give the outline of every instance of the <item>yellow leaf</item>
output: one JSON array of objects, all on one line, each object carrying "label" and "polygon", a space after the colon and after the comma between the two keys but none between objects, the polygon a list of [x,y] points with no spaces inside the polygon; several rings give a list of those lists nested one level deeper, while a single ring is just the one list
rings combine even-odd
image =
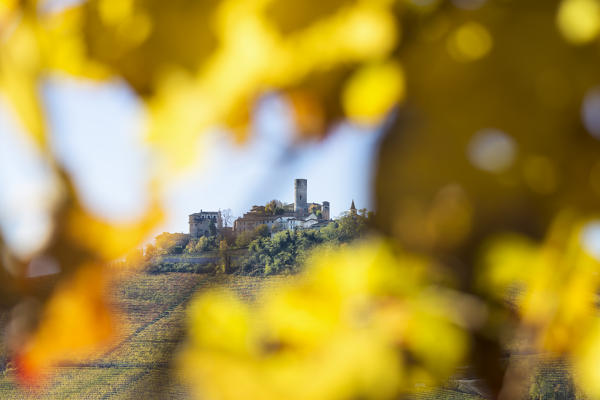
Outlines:
[{"label": "yellow leaf", "polygon": [[563,0],[560,5],[557,16],[557,25],[564,37],[571,43],[581,45],[589,42],[596,38],[600,32],[600,3],[596,0]]},{"label": "yellow leaf", "polygon": [[488,30],[482,25],[476,22],[468,22],[459,27],[449,38],[447,46],[450,53],[457,61],[468,62],[479,60],[488,54],[491,50],[493,46],[493,40]]},{"label": "yellow leaf", "polygon": [[24,15],[10,34],[0,44],[0,90],[7,96],[28,133],[32,136],[36,143],[42,147],[46,146],[46,130],[42,107],[39,98],[39,81],[42,65],[37,27],[29,16]]},{"label": "yellow leaf", "polygon": [[[452,298],[431,290],[426,297],[419,295],[429,283],[422,271],[430,267],[426,260],[405,254],[395,255],[387,244],[374,240],[355,247],[317,253],[308,263],[306,271],[284,284],[258,295],[257,303],[245,308],[227,292],[201,295],[190,307],[190,339],[180,355],[181,371],[199,398],[236,399],[240,397],[289,400],[355,398],[376,399],[397,397],[401,391],[416,383],[429,382],[448,376],[463,358],[467,347],[464,330],[451,319]],[[235,379],[236,385],[231,385],[231,379]]]},{"label": "yellow leaf", "polygon": [[21,352],[17,358],[21,376],[27,383],[34,384],[46,370],[61,361],[81,361],[96,353],[104,346],[109,344],[115,330],[111,311],[105,301],[108,279],[103,270],[97,266],[84,266],[77,271],[74,276],[67,280],[62,282],[48,302],[44,310],[38,329],[26,342]]},{"label": "yellow leaf", "polygon": [[394,106],[399,104],[405,98],[405,84],[403,71],[400,65],[394,62],[386,62],[388,63],[370,65],[358,70],[350,79],[343,93],[343,103],[346,114],[351,119],[357,122],[369,125],[373,125],[380,121]]}]

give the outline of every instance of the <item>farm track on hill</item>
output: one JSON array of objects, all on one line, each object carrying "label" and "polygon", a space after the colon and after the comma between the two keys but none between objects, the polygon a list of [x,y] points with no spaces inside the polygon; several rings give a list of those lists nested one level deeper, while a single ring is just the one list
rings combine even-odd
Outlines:
[{"label": "farm track on hill", "polygon": [[0,399],[106,399],[188,399],[187,390],[178,383],[174,376],[172,363],[178,345],[184,337],[185,308],[195,293],[217,286],[225,286],[237,293],[242,300],[251,302],[262,287],[280,282],[282,277],[269,278],[226,275],[172,273],[155,275],[140,273],[126,278],[113,288],[113,299],[124,326],[117,345],[86,362],[66,363],[54,369],[43,390],[36,392],[20,388],[15,381],[14,371],[9,369],[0,375]]}]

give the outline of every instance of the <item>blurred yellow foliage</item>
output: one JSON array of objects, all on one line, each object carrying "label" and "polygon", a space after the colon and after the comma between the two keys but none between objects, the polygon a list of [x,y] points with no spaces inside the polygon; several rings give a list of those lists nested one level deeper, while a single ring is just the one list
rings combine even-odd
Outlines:
[{"label": "blurred yellow foliage", "polygon": [[46,128],[41,105],[38,98],[37,78],[41,74],[42,64],[40,49],[40,35],[33,17],[29,15],[23,15],[21,22],[17,24],[10,36],[3,41],[0,45],[0,89],[5,94],[20,117],[26,132],[30,133],[37,143],[45,145],[46,139]]},{"label": "blurred yellow foliage", "polygon": [[[225,124],[244,138],[253,101],[265,91],[302,85],[315,74],[367,62],[387,56],[397,43],[398,27],[392,13],[393,1],[332,1],[327,13],[315,15],[288,35],[282,35],[280,20],[295,24],[289,17],[270,12],[277,1],[252,1],[228,0],[187,7],[187,0],[157,5],[149,1],[94,0],[37,17],[34,4],[19,9],[7,3],[2,13],[16,29],[2,29],[0,33],[4,38],[0,60],[0,81],[26,128],[43,145],[46,136],[43,111],[38,98],[39,88],[45,73],[55,70],[101,80],[121,73],[147,102],[152,116],[148,138],[166,162],[161,166],[168,169],[188,165],[195,156],[188,144],[202,131]],[[198,40],[188,46],[183,41],[165,49],[165,43],[187,28]],[[392,73],[396,82],[387,98],[379,101],[390,103],[394,100],[393,92],[402,93],[402,80]],[[316,103],[327,122],[339,116],[330,114],[323,104]],[[307,88],[309,96],[319,96]],[[317,125],[321,131],[325,125]]]},{"label": "blurred yellow foliage", "polygon": [[110,223],[94,216],[80,208],[71,210],[65,219],[66,225],[65,234],[72,243],[97,256],[99,260],[107,262],[123,257],[132,249],[145,240],[150,232],[163,220],[163,212],[158,205],[154,204],[143,218],[131,223]]},{"label": "blurred yellow foliage", "polygon": [[342,100],[346,114],[351,120],[369,125],[374,125],[381,121],[382,117],[388,113],[392,107],[399,104],[404,98],[405,85],[403,72],[401,66],[393,62],[389,62],[384,64],[366,66],[358,70],[349,80],[342,95]]},{"label": "blurred yellow foliage", "polygon": [[499,299],[508,299],[516,308],[520,317],[520,327],[518,332],[531,340],[530,344],[537,352],[547,352],[555,356],[567,355],[574,364],[576,377],[584,390],[594,398],[600,395],[597,364],[600,348],[600,333],[597,308],[598,292],[600,284],[600,262],[585,247],[584,232],[586,225],[575,221],[572,215],[564,213],[557,218],[543,245],[537,245],[524,237],[512,236],[500,238],[491,245],[485,255],[485,268],[482,273],[480,283],[485,290],[491,289]]},{"label": "blurred yellow foliage", "polygon": [[487,268],[482,278],[485,286],[493,289],[501,299],[507,295],[506,289],[511,288],[516,291],[514,300],[524,324],[535,331],[536,339],[533,344],[542,350],[558,353],[566,351],[577,342],[576,338],[586,330],[581,328],[587,326],[594,313],[596,292],[599,284],[599,262],[582,247],[582,223],[573,227],[568,225],[569,217],[564,214],[557,219],[543,246],[537,246],[524,238],[512,237],[500,239],[492,245],[486,255]]},{"label": "blurred yellow foliage", "polygon": [[[313,74],[350,63],[359,63],[387,55],[396,43],[397,27],[387,4],[383,2],[358,2],[354,5],[342,2],[339,11],[285,37],[281,35],[264,15],[264,2],[252,2],[229,0],[223,2],[217,10],[215,19],[216,35],[221,41],[219,49],[203,63],[201,68],[195,73],[174,72],[157,82],[157,94],[150,102],[153,118],[149,139],[168,157],[166,166],[187,164],[196,154],[181,152],[197,133],[224,122],[235,129],[245,137],[247,121],[230,120],[236,109],[250,109],[253,101],[264,91],[276,87],[283,88],[292,87],[305,80]],[[403,88],[400,77],[395,73],[395,97],[399,98]],[[327,115],[324,109],[315,109],[312,113],[323,115],[327,121],[336,116]],[[382,102],[391,103],[382,105],[391,107],[394,95],[393,91]],[[301,124],[300,128],[306,127],[314,131],[314,124]],[[316,95],[307,88],[306,92],[309,97]],[[313,103],[313,108],[324,106],[319,103]],[[322,130],[324,125],[316,124],[317,129]],[[292,106],[305,103],[292,102]],[[381,70],[389,76],[388,70]],[[299,109],[298,114],[303,115],[303,111]],[[380,111],[380,115],[388,109]]]},{"label": "blurred yellow foliage", "polygon": [[[404,106],[387,129],[386,142],[381,146],[376,185],[377,229],[399,243],[427,254],[426,258],[395,252],[387,242],[375,240],[337,252],[317,254],[291,284],[265,294],[251,307],[224,290],[200,296],[190,308],[190,339],[181,355],[181,370],[200,395],[210,398],[312,399],[395,398],[400,392],[447,377],[466,357],[471,343],[473,360],[482,349],[490,351],[488,361],[502,371],[497,351],[505,331],[530,337],[536,350],[572,356],[580,384],[593,396],[600,396],[596,364],[600,353],[600,330],[597,316],[598,264],[581,244],[582,223],[558,213],[571,207],[583,213],[597,210],[600,176],[596,138],[598,105],[590,99],[581,117],[581,100],[597,80],[598,50],[584,45],[596,40],[600,31],[600,3],[596,0],[485,2],[454,1],[326,0],[311,2],[276,0],[87,0],[48,12],[41,1],[0,0],[0,89],[67,192],[55,208],[52,239],[39,254],[58,266],[57,286],[49,292],[32,290],[27,272],[30,260],[18,260],[6,249],[0,259],[0,299],[7,310],[31,295],[45,305],[37,332],[32,332],[19,354],[23,374],[30,380],[55,362],[86,358],[97,344],[108,340],[113,329],[103,295],[106,282],[101,264],[122,256],[145,239],[163,216],[157,200],[176,170],[194,161],[198,136],[210,128],[225,127],[240,143],[247,137],[254,101],[268,92],[279,91],[292,109],[299,138],[321,138],[341,118],[376,128],[396,105]],[[41,93],[48,76],[58,73],[98,80],[117,79],[129,85],[150,112],[146,138],[155,151],[153,202],[146,215],[131,224],[110,223],[84,209],[51,146]],[[449,265],[464,294],[435,279],[433,258]],[[484,267],[474,279],[474,256],[490,236],[507,227],[516,231],[484,248]],[[516,328],[504,313],[486,314],[507,299],[519,316]],[[542,245],[530,239],[544,232],[550,219],[557,218]],[[481,370],[495,394],[500,388],[487,371]],[[469,295],[475,279],[479,298]]]},{"label": "blurred yellow foliage", "polygon": [[112,313],[107,304],[106,296],[107,285],[109,278],[104,270],[98,266],[82,266],[75,275],[58,286],[54,295],[46,306],[42,320],[35,335],[25,340],[25,344],[17,356],[17,362],[20,368],[21,377],[28,384],[38,385],[41,381],[41,375],[48,372],[48,368],[61,361],[82,361],[97,353],[103,346],[107,346],[113,336],[115,329]]},{"label": "blurred yellow foliage", "polygon": [[400,392],[413,389],[416,384],[430,384],[447,376],[463,359],[468,346],[463,315],[451,305],[454,298],[437,291],[428,276],[433,266],[424,259],[406,254],[395,254],[386,243],[374,240],[353,248],[316,253],[311,259],[305,271],[286,285],[260,295],[256,304],[249,306],[224,289],[199,296],[189,308],[189,325],[190,339],[180,355],[182,373],[195,390],[198,398],[217,399],[237,399],[241,397],[267,399],[314,399],[395,398]]},{"label": "blurred yellow foliage", "polygon": [[467,62],[474,61],[482,58],[492,49],[493,43],[492,37],[484,26],[476,22],[468,22],[459,27],[448,39],[448,50],[452,56],[458,61]]},{"label": "blurred yellow foliage", "polygon": [[10,15],[10,14],[16,10],[18,4],[18,0],[4,0],[0,1],[0,25],[4,25],[5,21]]},{"label": "blurred yellow foliage", "polygon": [[600,371],[598,367],[598,361],[600,358],[600,321],[597,316],[591,320],[589,324],[585,326],[586,331],[582,340],[575,347],[574,360],[575,358],[575,378],[586,393],[592,398],[598,398],[600,395]]},{"label": "blurred yellow foliage", "polygon": [[558,11],[557,18],[557,23],[560,30],[566,39],[575,44],[584,44],[589,42],[596,38],[600,32],[600,3],[596,0],[563,0]]},{"label": "blurred yellow foliage", "polygon": [[56,15],[52,15],[42,22],[43,34],[39,35],[47,69],[51,71],[61,71],[74,76],[99,80],[108,79],[111,75],[107,66],[90,58],[84,37],[81,33],[85,22],[85,15],[82,8],[74,7],[65,10]]}]

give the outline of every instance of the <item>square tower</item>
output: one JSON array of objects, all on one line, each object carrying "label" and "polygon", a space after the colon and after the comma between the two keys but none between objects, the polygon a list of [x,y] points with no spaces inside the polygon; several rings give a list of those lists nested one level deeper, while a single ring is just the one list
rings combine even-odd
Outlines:
[{"label": "square tower", "polygon": [[328,201],[323,201],[322,206],[322,219],[326,220],[330,220],[330,202]]},{"label": "square tower", "polygon": [[306,215],[308,210],[307,199],[307,179],[295,179],[294,184],[294,195],[295,193],[294,210],[298,216],[302,216]]}]

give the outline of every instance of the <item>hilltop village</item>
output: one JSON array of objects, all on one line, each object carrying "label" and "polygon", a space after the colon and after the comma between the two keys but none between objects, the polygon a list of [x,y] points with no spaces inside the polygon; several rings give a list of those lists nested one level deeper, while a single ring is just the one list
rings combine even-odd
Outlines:
[{"label": "hilltop village", "polygon": [[[274,233],[285,230],[308,229],[316,229],[327,226],[331,222],[330,209],[330,204],[327,200],[320,203],[309,203],[307,198],[308,192],[308,183],[306,179],[294,179],[294,202],[288,204],[273,200],[265,206],[254,206],[241,217],[236,219],[232,227],[225,227],[222,216],[220,211],[202,211],[189,215],[189,232],[190,238],[199,238],[203,236],[209,236],[219,233],[224,235],[239,234],[243,232],[252,231],[263,225],[267,227],[270,233]],[[351,211],[356,210],[352,201]]]},{"label": "hilltop village", "polygon": [[189,233],[162,233],[155,238],[155,244],[148,244],[143,254],[147,262],[150,273],[220,271],[229,273],[236,271],[245,274],[259,274],[292,273],[297,271],[312,250],[321,245],[335,246],[350,242],[365,235],[370,215],[366,210],[357,211],[353,200],[349,212],[336,220],[332,220],[330,204],[327,200],[320,203],[308,202],[307,179],[294,179],[294,203],[289,203],[273,200],[263,206],[254,206],[231,224],[231,217],[228,211],[202,211],[189,215]]}]

